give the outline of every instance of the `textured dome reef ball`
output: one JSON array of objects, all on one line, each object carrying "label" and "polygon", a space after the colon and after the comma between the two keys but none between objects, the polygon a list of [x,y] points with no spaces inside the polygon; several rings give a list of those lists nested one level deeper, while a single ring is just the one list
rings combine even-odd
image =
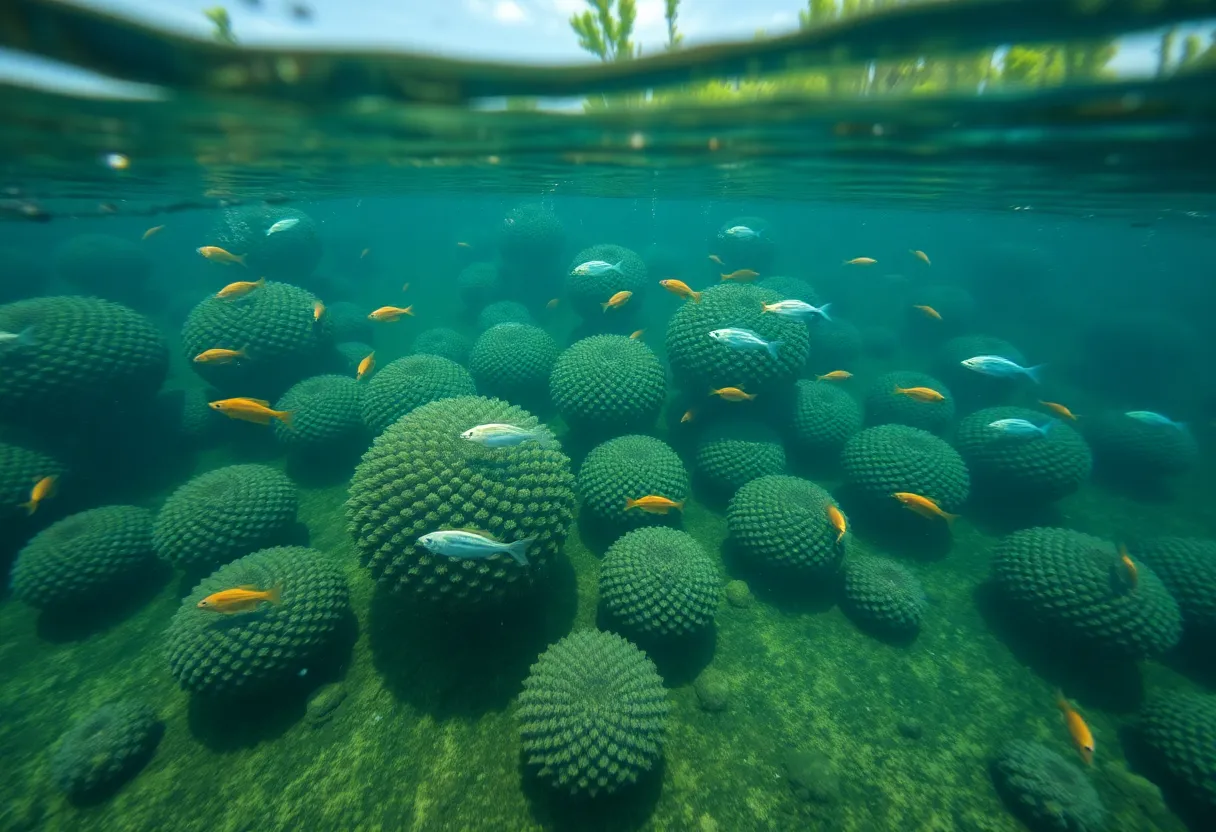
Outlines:
[{"label": "textured dome reef ball", "polygon": [[[224,696],[244,694],[291,679],[332,645],[343,621],[350,613],[348,593],[341,569],[326,555],[313,549],[293,546],[262,549],[225,565],[199,583],[183,601],[166,631],[167,653],[171,672],[184,690],[207,695]],[[252,611],[226,613],[198,607],[199,602],[216,592],[247,586],[266,591],[279,589],[279,603],[262,602]]]},{"label": "textured dome reef ball", "polygon": [[30,344],[7,346],[0,350],[0,418],[43,420],[64,412],[75,414],[94,412],[98,407],[113,409],[116,403],[131,405],[152,397],[162,384],[168,372],[169,356],[165,338],[148,318],[124,306],[97,298],[69,297],[38,297],[0,306],[0,331],[20,333],[28,330]]},{"label": "textured dome reef ball", "polygon": [[378,370],[365,385],[362,405],[364,422],[373,433],[380,433],[399,418],[427,402],[476,394],[476,387],[472,377],[466,369],[452,360],[428,354],[403,357],[391,362]]},{"label": "textured dome reef ball", "polygon": [[746,483],[763,476],[784,473],[786,464],[785,452],[779,436],[773,429],[762,423],[746,421],[731,421],[713,424],[704,431],[698,442],[695,459],[695,471],[708,485],[723,492],[732,493]]},{"label": "textured dome reef ball", "polygon": [[1134,660],[1163,654],[1179,641],[1183,625],[1178,605],[1149,565],[1140,563],[1133,583],[1113,543],[1077,531],[1055,528],[1034,528],[1015,532],[998,543],[993,554],[992,575],[1001,594],[1049,632],[1052,638],[1070,640],[1084,648]]},{"label": "textured dome reef ball", "polygon": [[155,559],[152,543],[152,511],[132,506],[107,506],[78,513],[58,521],[35,535],[18,554],[12,573],[12,588],[16,597],[38,608],[55,608],[98,597],[118,585],[136,579]]},{"label": "textured dome reef ball", "polygon": [[1216,811],[1216,696],[1189,692],[1172,692],[1158,695],[1148,701],[1141,711],[1139,723],[1140,736],[1170,777],[1184,789],[1189,797],[1210,812]]},{"label": "textured dome reef ball", "polygon": [[364,386],[351,377],[335,375],[322,375],[303,380],[294,385],[274,406],[276,410],[290,411],[294,416],[290,425],[274,421],[275,437],[286,446],[295,450],[318,450],[352,441],[363,435],[365,429],[362,417],[362,398]]},{"label": "textured dome reef ball", "polygon": [[[1092,468],[1092,457],[1086,442],[1073,427],[1039,412],[1017,407],[995,407],[973,413],[958,424],[954,444],[966,462],[977,487],[991,493],[1037,503],[1054,501],[1073,493],[1088,479]],[[1045,435],[1012,435],[991,427],[992,423],[1006,419],[1022,419],[1041,427],[1051,424]]]},{"label": "textured dome reef ball", "polygon": [[802,372],[808,376],[814,376],[840,369],[849,369],[859,359],[864,347],[861,332],[852,322],[834,317],[832,321],[813,321],[808,328],[809,339],[806,362]]},{"label": "textured dome reef ball", "polygon": [[[896,371],[879,376],[866,393],[865,402],[866,423],[870,425],[901,424],[940,434],[952,424],[955,414],[955,406],[952,393],[940,380],[926,374],[912,371]],[[911,390],[922,388],[938,393],[944,398],[940,401],[924,400],[898,390]]]},{"label": "textured dome reef ball", "polygon": [[479,391],[485,395],[526,403],[533,401],[542,395],[547,398],[549,378],[559,353],[557,342],[545,330],[532,325],[507,323],[491,327],[478,338],[469,357],[469,369]]},{"label": "textured dome reef ball", "polygon": [[[683,303],[669,320],[666,338],[666,347],[676,384],[683,389],[697,393],[727,386],[740,387],[750,393],[758,393],[765,387],[795,379],[806,360],[808,349],[808,324],[763,312],[763,305],[781,300],[780,294],[757,286],[728,283],[708,288],[703,294],[700,303]],[[748,329],[767,341],[779,341],[777,361],[765,350],[744,350],[731,347],[709,336],[710,332],[722,328]]]},{"label": "textured dome reef ball", "polygon": [[[574,310],[584,318],[598,319],[606,314],[634,313],[638,311],[647,282],[647,269],[645,263],[639,255],[630,249],[612,244],[593,245],[578,252],[570,262],[566,279],[566,294]],[[599,274],[574,274],[574,268],[589,261],[600,261],[618,267]],[[633,295],[625,306],[605,313],[601,305],[621,291],[631,291]]]},{"label": "textured dome reef ball", "polygon": [[563,417],[571,426],[603,434],[627,432],[651,427],[661,410],[665,394],[665,373],[657,357],[649,347],[640,341],[617,335],[599,335],[582,339],[561,353],[554,366],[550,381],[550,396]]},{"label": "textured dome reef ball", "polygon": [[[317,225],[311,217],[296,208],[264,205],[234,207],[226,210],[213,228],[205,244],[219,246],[236,255],[244,256],[250,274],[281,280],[304,279],[313,273],[322,255],[322,245]],[[266,233],[276,222],[295,219],[295,224],[269,235]]]},{"label": "textured dome reef ball", "polygon": [[324,315],[328,318],[329,334],[333,341],[338,343],[349,342],[371,342],[373,335],[372,323],[367,319],[367,310],[360,306],[350,302],[341,301],[328,304]]},{"label": "textured dome reef ball", "polygon": [[604,556],[600,571],[599,590],[600,598],[611,618],[628,631],[655,636],[680,636],[701,630],[712,621],[720,599],[719,578],[714,562],[696,539],[684,531],[663,527],[637,529],[627,533],[610,546]]},{"label": "textured dome reef ball", "polygon": [[[715,237],[710,242],[710,250],[720,255],[727,265],[724,271],[742,268],[750,268],[766,276],[772,269],[775,261],[777,248],[771,225],[766,219],[755,216],[737,216],[726,220],[719,228]],[[756,233],[752,235],[733,234],[729,235],[724,232],[742,226]]]},{"label": "textured dome reef ball", "polygon": [[454,329],[443,327],[436,327],[422,331],[416,336],[411,347],[411,354],[430,354],[449,359],[463,365],[468,360],[473,343],[465,335]]},{"label": "textured dome reef ball", "polygon": [[479,314],[477,320],[477,327],[479,331],[484,331],[502,323],[535,324],[532,315],[524,305],[515,301],[499,301],[486,306]]},{"label": "textured dome reef ball", "polygon": [[145,250],[135,242],[111,235],[90,233],[75,236],[59,248],[55,257],[55,271],[66,281],[81,289],[98,296],[127,301],[138,298],[152,272],[152,262]]},{"label": "textured dome reef ball", "polygon": [[532,667],[519,698],[518,716],[524,753],[530,765],[537,767],[537,776],[551,787],[576,796],[613,793],[633,782],[659,763],[669,708],[664,685],[653,663],[642,651],[619,635],[591,630],[577,631],[549,647]]},{"label": "textured dome reef ball", "polygon": [[476,262],[468,265],[457,275],[456,288],[461,300],[467,308],[478,309],[501,299],[502,287],[497,264],[489,262]]},{"label": "textured dome reef ball", "polygon": [[0,441],[0,519],[7,523],[27,514],[22,504],[29,500],[32,487],[46,476],[62,477],[66,470],[65,466],[53,457],[38,450],[15,444]]},{"label": "textured dome reef ball", "polygon": [[1180,607],[1186,635],[1209,641],[1216,641],[1216,541],[1186,538],[1161,538],[1130,546],[1130,557],[1147,562],[1166,586]]},{"label": "textured dome reef ball", "polygon": [[1101,469],[1125,476],[1153,479],[1180,474],[1194,467],[1199,462],[1199,449],[1193,435],[1187,430],[1167,425],[1150,424],[1130,417],[1123,413],[1109,412],[1099,414],[1083,421],[1082,430],[1093,451],[1095,462]]},{"label": "textured dome reef ball", "polygon": [[845,564],[842,606],[849,617],[862,627],[893,635],[903,636],[916,634],[923,620],[926,603],[923,589],[918,579],[907,567],[893,560],[876,557],[855,557]]},{"label": "textured dome reef ball", "polygon": [[788,475],[768,475],[755,479],[739,488],[729,503],[727,517],[730,536],[743,555],[758,565],[794,570],[807,574],[833,573],[845,557],[847,537],[838,541],[839,533],[830,520],[827,509],[835,503],[828,492],[811,481]]},{"label": "textured dome reef ball", "polygon": [[138,773],[153,754],[163,734],[163,725],[152,708],[142,702],[120,701],[103,705],[72,726],[60,739],[52,753],[50,761],[52,779],[56,786],[71,799],[84,800],[107,793]]},{"label": "textured dome reef ball", "polygon": [[[551,562],[557,557],[573,521],[576,501],[570,462],[554,439],[530,440],[512,447],[490,448],[462,439],[460,434],[477,425],[497,422],[532,429],[540,422],[528,412],[500,400],[469,396],[428,403],[401,418],[380,435],[364,456],[352,479],[347,507],[348,527],[362,560],[378,582],[426,601],[473,602],[523,592],[544,576]],[[438,530],[463,528],[483,531],[505,543],[535,537],[527,549],[527,568],[504,554],[482,559],[456,559],[432,553],[417,543],[419,536]]]},{"label": "textured dome reef ball", "polygon": [[201,474],[178,488],[166,501],[155,520],[153,537],[156,553],[162,558],[187,571],[212,569],[254,550],[286,541],[293,534],[298,504],[296,488],[288,477],[276,469],[255,463],[223,467]]},{"label": "textured dome reef ball", "polygon": [[370,344],[363,342],[346,342],[335,345],[336,359],[336,369],[353,378],[357,373],[360,364],[366,356],[374,352],[374,348]]},{"label": "textured dome reef ball", "polygon": [[1012,740],[1001,748],[991,765],[991,774],[997,790],[1008,809],[1031,829],[1047,832],[1100,832],[1104,829],[1105,810],[1095,789],[1084,771],[1057,753],[1038,743],[1026,740]]},{"label": "textured dome reef ball", "polygon": [[874,502],[893,501],[892,495],[897,492],[909,492],[933,499],[947,512],[957,511],[967,499],[970,489],[970,480],[967,467],[957,452],[943,440],[923,430],[903,425],[884,425],[864,429],[846,443],[841,460],[847,482]]},{"label": "textured dome reef ball", "polygon": [[862,407],[850,393],[837,384],[803,379],[796,383],[790,418],[789,433],[793,449],[809,456],[836,459],[849,438],[861,430],[863,422]]},{"label": "textured dome reef ball", "polygon": [[530,203],[517,206],[508,211],[501,228],[500,249],[503,258],[515,265],[546,265],[561,255],[566,237],[563,225],[552,210],[538,203]]},{"label": "textured dome reef ball", "polygon": [[669,445],[654,437],[639,435],[627,435],[608,440],[591,450],[585,458],[578,474],[578,491],[584,508],[603,521],[625,528],[664,523],[670,516],[644,511],[637,508],[626,510],[626,501],[652,495],[664,497],[680,504],[688,497],[690,490],[689,476],[679,456]]}]

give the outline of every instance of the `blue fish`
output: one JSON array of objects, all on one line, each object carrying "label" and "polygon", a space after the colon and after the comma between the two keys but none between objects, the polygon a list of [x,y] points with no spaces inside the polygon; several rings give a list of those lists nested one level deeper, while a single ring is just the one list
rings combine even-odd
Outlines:
[{"label": "blue fish", "polygon": [[719,237],[725,237],[737,239],[744,239],[757,238],[761,236],[762,231],[757,231],[742,225],[738,225],[724,230],[719,233]]},{"label": "blue fish", "polygon": [[1028,420],[1020,418],[1008,418],[990,422],[987,427],[1009,436],[1023,437],[1040,436],[1046,436],[1053,426],[1059,423],[1059,419],[1051,419],[1041,425],[1036,425]]},{"label": "blue fish", "polygon": [[1024,367],[1007,358],[991,355],[983,355],[969,358],[960,362],[962,366],[981,374],[996,377],[1009,378],[1024,374],[1036,383],[1040,383],[1039,372],[1046,365],[1042,364],[1030,367]]},{"label": "blue fish", "polygon": [[622,274],[620,267],[624,261],[613,264],[599,260],[594,260],[585,262],[576,266],[571,272],[572,275],[583,276],[597,276],[605,274],[612,271]]},{"label": "blue fish", "polygon": [[429,533],[418,538],[418,543],[433,553],[456,559],[484,559],[499,554],[507,554],[521,565],[528,566],[527,549],[537,538],[531,537],[518,540],[511,543],[503,543],[482,532],[463,530],[443,530]]},{"label": "blue fish", "polygon": [[721,328],[710,332],[709,336],[716,341],[734,349],[745,350],[766,350],[774,360],[779,360],[778,350],[782,343],[780,340],[767,341],[752,330],[732,328]]},{"label": "blue fish", "polygon": [[1130,418],[1134,419],[1143,423],[1165,427],[1170,427],[1184,432],[1188,432],[1188,428],[1185,423],[1175,421],[1161,414],[1150,411],[1129,411],[1124,414]]}]

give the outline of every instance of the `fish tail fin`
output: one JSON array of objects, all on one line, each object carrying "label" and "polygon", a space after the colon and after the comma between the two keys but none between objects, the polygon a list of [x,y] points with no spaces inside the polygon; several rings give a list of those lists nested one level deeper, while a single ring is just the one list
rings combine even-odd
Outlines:
[{"label": "fish tail fin", "polygon": [[626,498],[624,510],[626,511],[630,510],[634,508],[638,505],[637,500],[630,498]]},{"label": "fish tail fin", "polygon": [[620,267],[623,265],[623,260],[617,263],[610,268],[615,271],[619,274],[623,274]]},{"label": "fish tail fin", "polygon": [[1058,418],[1050,418],[1039,428],[1043,435],[1046,435],[1057,425],[1062,421]]},{"label": "fish tail fin", "polygon": [[1047,364],[1040,364],[1025,369],[1025,374],[1033,381],[1037,384],[1041,382],[1040,374],[1042,370]]},{"label": "fish tail fin", "polygon": [[721,280],[722,281],[726,281],[730,279],[730,276],[726,274],[720,274]]},{"label": "fish tail fin", "polygon": [[680,511],[683,512],[685,507],[685,500],[680,500],[675,503],[675,507]]},{"label": "fish tail fin", "polygon": [[527,549],[532,543],[536,541],[536,537],[528,537],[513,542],[507,546],[507,551],[513,559],[521,565],[526,567],[530,565],[527,556]]},{"label": "fish tail fin", "polygon": [[412,305],[405,308],[403,314],[413,317],[415,316],[413,310]]},{"label": "fish tail fin", "polygon": [[761,314],[771,313],[770,305],[762,301],[762,309]]},{"label": "fish tail fin", "polygon": [[36,342],[33,334],[34,326],[32,325],[26,327],[19,333],[15,343],[19,346],[33,346]]},{"label": "fish tail fin", "polygon": [[759,394],[746,394],[745,392],[744,396],[746,400],[751,401],[756,399],[758,395]]},{"label": "fish tail fin", "polygon": [[[247,253],[242,255],[233,255],[233,261],[239,264],[244,267],[248,268],[246,261]],[[259,286],[264,282],[264,278],[260,278],[257,282]]]},{"label": "fish tail fin", "polygon": [[941,513],[948,525],[952,525],[954,521],[958,519],[961,516],[959,514],[947,512],[943,510]]},{"label": "fish tail fin", "polygon": [[777,340],[768,342],[767,349],[774,361],[779,361],[780,359],[778,350],[782,343],[780,340]]},{"label": "fish tail fin", "polygon": [[693,299],[694,303],[700,303],[702,296],[702,292],[698,291],[691,292],[691,296]]},{"label": "fish tail fin", "polygon": [[25,509],[28,515],[33,515],[36,511],[38,506],[38,502],[32,499],[21,504],[21,507]]},{"label": "fish tail fin", "polygon": [[277,583],[266,591],[266,600],[273,604],[279,604],[281,600],[281,596],[282,588],[281,583]]},{"label": "fish tail fin", "polygon": [[1055,702],[1056,706],[1062,711],[1066,713],[1071,709],[1071,705],[1065,697],[1061,688],[1056,688],[1054,692]]},{"label": "fish tail fin", "polygon": [[294,429],[293,420],[293,415],[294,411],[287,410],[283,411],[278,411],[273,415],[282,422],[284,426],[290,429]]},{"label": "fish tail fin", "polygon": [[833,304],[829,302],[824,304],[818,309],[818,313],[827,321],[831,322],[830,310]]},{"label": "fish tail fin", "polygon": [[602,312],[606,313],[611,304],[609,303],[611,302],[603,302],[600,304],[602,308]]}]

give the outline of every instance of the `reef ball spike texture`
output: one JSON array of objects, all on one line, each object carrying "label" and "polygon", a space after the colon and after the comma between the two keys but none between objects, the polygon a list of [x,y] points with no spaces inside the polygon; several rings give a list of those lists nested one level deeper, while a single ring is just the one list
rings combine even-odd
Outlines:
[{"label": "reef ball spike texture", "polygon": [[989,427],[995,421],[1005,419],[1023,419],[1042,427],[1053,417],[1042,412],[1016,407],[996,407],[977,411],[961,421],[956,430],[954,444],[968,466],[976,490],[993,496],[1038,504],[1055,501],[1075,492],[1089,478],[1092,468],[1092,456],[1087,443],[1071,425],[1059,420],[1052,424],[1045,435],[1014,436]]},{"label": "reef ball spike texture", "polygon": [[640,649],[617,634],[584,629],[567,636],[541,654],[524,683],[517,710],[524,756],[542,783],[573,796],[612,794],[634,783],[660,762],[669,707],[666,689],[652,661]]},{"label": "reef ball spike texture", "polygon": [[[939,380],[929,375],[913,371],[894,371],[880,376],[870,385],[865,396],[865,420],[867,425],[900,424],[922,429],[938,435],[943,434],[953,424],[955,413],[955,404],[952,392]],[[917,388],[927,388],[945,396],[943,401],[924,401],[896,392],[896,388],[906,389]]]},{"label": "reef ball spike texture", "polygon": [[685,531],[665,527],[635,529],[621,537],[607,549],[600,568],[599,597],[610,618],[625,632],[652,637],[679,637],[701,631],[712,622],[720,599],[720,577],[714,562],[698,541]]},{"label": "reef ball spike texture", "polygon": [[584,508],[598,519],[615,527],[628,529],[648,525],[668,524],[681,515],[672,508],[667,515],[646,512],[636,508],[626,510],[626,501],[650,495],[662,496],[674,502],[684,502],[690,493],[689,475],[679,455],[661,439],[643,435],[627,435],[608,440],[592,449],[586,456],[580,468],[577,481],[580,499]]},{"label": "reef ball spike texture", "polygon": [[474,395],[477,391],[473,378],[465,368],[450,359],[428,354],[401,357],[378,369],[365,383],[362,405],[364,423],[373,434],[379,434],[401,417],[426,403],[449,398]]},{"label": "reef ball spike texture", "polygon": [[103,705],[75,723],[58,741],[50,756],[51,778],[57,788],[73,800],[86,801],[107,795],[123,783],[136,775],[151,758],[163,734],[164,726],[151,706],[139,701],[118,701]]},{"label": "reef ball spike texture", "polygon": [[817,306],[822,306],[818,293],[811,284],[801,279],[785,276],[771,276],[760,279],[756,285],[763,289],[777,293],[782,300],[795,299]]},{"label": "reef ball spike texture", "polygon": [[732,497],[726,512],[730,538],[745,558],[757,566],[817,575],[833,574],[844,559],[847,549],[848,536],[837,542],[840,533],[833,526],[828,515],[828,507],[835,504],[831,495],[816,483],[798,477],[778,474],[763,476],[745,484]]},{"label": "reef ball spike texture", "polygon": [[873,503],[893,502],[892,495],[897,492],[910,492],[936,500],[942,509],[948,512],[956,512],[966,500],[970,491],[970,479],[967,467],[957,452],[942,439],[921,429],[900,425],[883,425],[865,429],[854,436],[845,445],[841,458],[846,481]]},{"label": "reef ball spike texture", "polygon": [[489,262],[474,262],[465,267],[458,275],[456,281],[457,292],[466,309],[477,310],[501,299],[503,289],[497,264]]},{"label": "reef ball spike texture", "polygon": [[1185,636],[1216,646],[1216,541],[1202,539],[1167,537],[1129,545],[1130,558],[1137,562],[1141,560],[1149,564],[1155,573],[1162,581],[1178,604],[1183,618]]},{"label": "reef ball spike texture", "polygon": [[526,306],[515,301],[506,300],[489,304],[479,314],[477,318],[477,330],[483,332],[494,326],[505,323],[534,324],[534,319]]},{"label": "reef ball spike texture", "polygon": [[106,506],[73,514],[54,523],[34,536],[18,554],[11,577],[14,596],[40,609],[65,608],[78,602],[101,599],[109,590],[120,589],[122,584],[137,584],[141,576],[155,561],[152,539],[153,513],[148,509],[132,506]]},{"label": "reef ball spike texture", "polygon": [[[763,305],[781,300],[778,293],[757,286],[728,283],[711,287],[705,290],[699,303],[686,302],[669,319],[666,337],[666,347],[675,382],[684,390],[699,395],[726,386],[740,387],[750,393],[759,393],[797,377],[806,360],[809,342],[808,324],[763,312]],[[765,350],[739,350],[709,337],[709,332],[724,327],[748,329],[767,341],[780,341],[777,361]]]},{"label": "reef ball spike texture", "polygon": [[146,299],[147,284],[152,272],[153,264],[146,251],[135,242],[111,235],[90,233],[73,236],[57,250],[55,257],[55,272],[68,283],[87,293],[125,303],[138,302]]},{"label": "reef ball spike texture", "polygon": [[538,203],[524,203],[509,210],[501,225],[499,245],[503,260],[515,270],[531,268],[543,269],[556,263],[561,256],[566,240],[566,232],[561,222],[551,209]]},{"label": "reef ball spike texture", "polygon": [[434,327],[421,332],[413,339],[410,352],[415,355],[424,354],[437,355],[463,365],[468,361],[473,342],[461,332],[447,327]]},{"label": "reef ball spike texture", "polygon": [[1138,735],[1174,785],[1180,787],[1189,798],[1209,813],[1216,813],[1216,695],[1182,691],[1154,694],[1142,708],[1139,719]]},{"label": "reef ball spike texture", "polygon": [[276,439],[293,451],[308,452],[321,451],[355,441],[366,433],[362,415],[362,400],[365,387],[352,376],[320,375],[297,382],[275,403],[274,409],[293,413],[290,425],[274,419],[273,428]]},{"label": "reef ball spike texture", "polygon": [[652,427],[661,409],[666,393],[666,378],[662,365],[652,350],[643,342],[620,335],[596,335],[578,341],[558,356],[550,378],[550,396],[561,415],[573,428],[599,435],[630,432]]},{"label": "reef ball spike texture", "polygon": [[1058,753],[1036,742],[1018,739],[1005,743],[991,762],[990,770],[995,787],[1009,811],[1025,823],[1029,829],[1047,832],[1100,832],[1105,829],[1105,810],[1097,792],[1084,771]]},{"label": "reef ball spike texture", "polygon": [[374,329],[367,317],[367,310],[358,304],[343,301],[326,304],[324,315],[328,320],[330,338],[336,343],[355,342],[368,342],[372,340]]},{"label": "reef ball spike texture", "polygon": [[498,397],[521,404],[535,403],[538,399],[547,401],[549,378],[560,351],[557,341],[542,329],[534,325],[506,323],[494,326],[484,332],[475,342],[469,357],[469,369],[479,392],[487,396]]},{"label": "reef ball spike texture", "polygon": [[[342,624],[350,615],[348,592],[342,570],[329,556],[311,548],[290,546],[261,549],[225,565],[200,582],[183,600],[166,631],[166,649],[171,673],[184,690],[209,696],[226,697],[249,694],[294,678],[332,647]],[[280,589],[279,603],[262,602],[252,611],[226,613],[198,607],[199,602],[212,594],[240,586],[251,586],[261,590]]]},{"label": "reef ball spike texture", "polygon": [[0,351],[0,418],[21,421],[36,420],[41,423],[61,415],[81,416],[122,405],[130,406],[153,397],[168,373],[169,355],[166,340],[151,320],[125,306],[94,298],[65,296],[34,298],[0,306],[0,331],[20,333],[29,328],[34,344],[7,346]]},{"label": "reef ball spike texture", "polygon": [[808,327],[808,342],[807,359],[801,370],[801,374],[810,378],[837,369],[852,367],[860,357],[864,347],[860,330],[851,322],[834,316],[833,321],[815,320]]},{"label": "reef ball spike texture", "polygon": [[[226,210],[213,227],[209,236],[202,244],[219,246],[236,255],[244,256],[250,274],[276,280],[305,279],[313,273],[322,256],[322,245],[316,222],[308,215],[296,208],[268,205],[237,206]],[[296,219],[296,224],[270,235],[265,234],[275,223],[288,219]],[[233,273],[229,268],[224,273]]]},{"label": "reef ball spike texture", "polygon": [[788,427],[791,449],[816,460],[836,460],[847,440],[861,430],[863,425],[863,411],[860,403],[840,385],[804,379],[796,383],[790,410]]},{"label": "reef ball spike texture", "polygon": [[[648,283],[648,270],[642,258],[632,250],[618,245],[600,244],[583,249],[574,256],[569,265],[565,282],[565,294],[574,310],[582,317],[593,324],[601,323],[606,315],[634,315],[640,310]],[[589,261],[602,261],[620,267],[600,274],[572,274],[576,266]],[[620,291],[631,291],[633,295],[624,307],[605,313],[601,305]]]},{"label": "reef ball spike texture", "polygon": [[31,488],[44,477],[53,476],[61,480],[67,469],[59,460],[39,450],[10,442],[0,442],[0,519],[6,527],[11,523],[15,526],[28,512],[21,505],[29,500]]},{"label": "reef ball spike texture", "polygon": [[[268,281],[254,290],[237,298],[223,299],[208,294],[187,316],[181,335],[183,357],[202,378],[217,389],[233,395],[254,395],[262,399],[280,393],[296,381],[313,374],[318,370],[332,343],[327,315],[317,321],[314,317],[315,296],[304,289],[285,283]],[[244,350],[244,357],[229,363],[199,363],[192,359],[213,348]],[[220,280],[245,279],[247,275],[228,276]]]},{"label": "reef ball spike texture", "polygon": [[981,374],[962,366],[961,362],[969,358],[982,355],[993,355],[1006,358],[1023,366],[1028,366],[1022,352],[1008,342],[992,336],[982,335],[964,335],[949,340],[938,349],[935,356],[933,373],[953,389],[960,399],[959,405],[986,406],[1004,403],[1025,384],[1035,386],[1029,379],[994,377]]},{"label": "reef ball spike texture", "polygon": [[919,631],[924,615],[926,604],[923,588],[914,574],[904,565],[888,558],[862,556],[850,558],[844,567],[844,578],[841,603],[844,611],[858,626],[882,634],[898,637],[913,636]]},{"label": "reef ball spike texture", "polygon": [[370,344],[363,342],[346,342],[335,345],[335,356],[331,368],[353,378],[357,373],[359,365],[366,356],[374,352],[374,348]]},{"label": "reef ball spike texture", "polygon": [[[378,582],[424,602],[476,603],[525,592],[546,575],[550,563],[557,557],[573,522],[576,502],[570,462],[555,440],[547,438],[504,448],[488,448],[460,437],[468,428],[487,423],[506,423],[529,429],[540,424],[530,413],[500,400],[470,396],[424,404],[396,422],[377,438],[354,473],[347,503],[348,528],[362,561]],[[451,528],[477,529],[505,542],[536,538],[527,548],[528,567],[503,554],[483,559],[456,559],[433,553],[416,543],[420,535]]]},{"label": "reef ball spike texture", "polygon": [[215,469],[197,476],[180,487],[168,497],[155,519],[153,537],[156,554],[187,572],[213,569],[254,550],[288,541],[294,533],[298,502],[296,487],[286,475],[265,465],[241,464]]},{"label": "reef ball spike texture", "polygon": [[702,481],[716,491],[729,495],[747,483],[762,476],[785,473],[786,455],[781,439],[775,430],[761,422],[747,421],[717,422],[705,429],[698,441],[695,457],[694,471]]},{"label": "reef ball spike texture", "polygon": [[1167,425],[1150,424],[1132,418],[1121,412],[1097,413],[1083,422],[1081,429],[1093,452],[1095,464],[1099,470],[1122,477],[1152,481],[1183,473],[1197,465],[1200,457],[1198,445],[1191,432]]},{"label": "reef ball spike texture", "polygon": [[1073,530],[1057,528],[1033,528],[1012,533],[997,544],[992,557],[992,575],[999,594],[1016,607],[1018,612],[1039,624],[1054,639],[1074,642],[1078,647],[1120,658],[1141,659],[1163,654],[1177,643],[1183,630],[1180,609],[1160,579],[1146,563],[1139,563],[1134,587],[1121,561],[1114,543]]}]

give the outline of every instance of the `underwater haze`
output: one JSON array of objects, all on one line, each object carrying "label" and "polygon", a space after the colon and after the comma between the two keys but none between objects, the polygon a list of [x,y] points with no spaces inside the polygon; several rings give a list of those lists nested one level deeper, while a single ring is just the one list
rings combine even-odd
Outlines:
[{"label": "underwater haze", "polygon": [[[686,47],[679,23],[697,1],[558,3],[564,37],[589,60],[548,67],[324,44],[334,6],[246,1],[169,29],[90,6],[15,0],[0,30],[0,44],[40,80],[7,80],[0,108],[0,548],[0,831],[471,830],[1194,832],[1216,828],[1216,337],[1213,333],[1215,2],[1065,3],[1030,0],[788,3],[797,32]],[[311,28],[307,46],[268,45],[253,35],[288,21]],[[1147,75],[1125,70],[1134,38],[1158,56]],[[638,28],[667,42],[638,50]]]}]

